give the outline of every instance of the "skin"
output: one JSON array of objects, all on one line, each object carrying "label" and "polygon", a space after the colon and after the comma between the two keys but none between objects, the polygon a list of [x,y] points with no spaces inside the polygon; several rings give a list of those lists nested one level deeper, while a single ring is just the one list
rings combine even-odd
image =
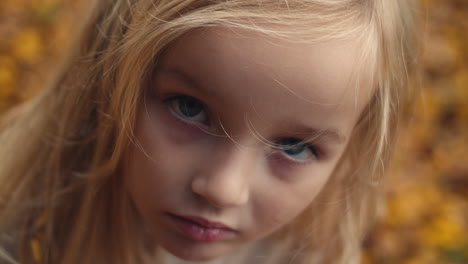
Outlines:
[{"label": "skin", "polygon": [[[195,261],[208,260],[224,256],[246,244],[263,238],[290,222],[310,204],[325,185],[348,143],[350,135],[362,110],[369,101],[373,92],[368,76],[363,76],[359,92],[349,86],[359,48],[358,39],[335,40],[319,43],[306,43],[283,39],[274,39],[257,32],[218,27],[193,31],[172,44],[162,57],[150,86],[146,92],[145,100],[138,112],[135,133],[139,147],[133,146],[126,155],[124,173],[125,185],[147,229],[159,245],[179,258]],[[216,241],[196,241],[180,232],[168,214],[201,217],[208,220],[222,223],[234,231],[224,238]],[[187,117],[182,110],[188,102],[202,102],[197,116]],[[288,149],[288,139],[306,140],[312,137],[310,145]]]}]

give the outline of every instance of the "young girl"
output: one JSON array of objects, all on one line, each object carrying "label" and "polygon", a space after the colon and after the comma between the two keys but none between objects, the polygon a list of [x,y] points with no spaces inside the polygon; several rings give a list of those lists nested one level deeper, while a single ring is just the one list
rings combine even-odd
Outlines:
[{"label": "young girl", "polygon": [[414,6],[407,0],[298,0],[292,1],[252,0],[113,0],[89,2],[88,11],[77,25],[77,40],[61,70],[43,92],[2,123],[0,160],[0,260],[6,263],[156,263],[167,264],[201,262],[218,263],[357,263],[360,243],[374,218],[383,170],[388,162],[403,106],[409,94],[406,84],[416,58],[415,45]]}]

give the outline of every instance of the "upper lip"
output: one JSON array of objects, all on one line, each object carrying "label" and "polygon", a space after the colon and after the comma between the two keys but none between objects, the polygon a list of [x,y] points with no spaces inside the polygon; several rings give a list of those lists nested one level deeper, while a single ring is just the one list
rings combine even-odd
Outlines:
[{"label": "upper lip", "polygon": [[197,224],[206,228],[211,228],[224,229],[232,231],[236,231],[234,229],[220,222],[217,222],[211,221],[201,217],[186,215],[180,215],[169,213],[171,216],[193,222]]}]

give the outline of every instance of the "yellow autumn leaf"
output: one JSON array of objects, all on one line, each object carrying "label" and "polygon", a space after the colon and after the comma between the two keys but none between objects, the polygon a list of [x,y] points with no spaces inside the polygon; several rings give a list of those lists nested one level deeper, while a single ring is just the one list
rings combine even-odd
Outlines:
[{"label": "yellow autumn leaf", "polygon": [[32,64],[38,61],[42,55],[43,49],[43,44],[39,32],[33,28],[29,28],[31,29],[26,29],[20,32],[15,36],[11,42],[12,53],[13,53],[15,57],[24,62]]},{"label": "yellow autumn leaf", "polygon": [[15,93],[16,89],[16,77],[17,75],[15,61],[10,57],[4,56],[0,56],[0,100],[4,100],[9,96]]},{"label": "yellow autumn leaf", "polygon": [[440,214],[436,217],[427,225],[421,230],[422,234],[422,239],[426,240],[426,243],[432,246],[442,248],[448,248],[455,247],[462,244],[466,238],[466,233],[465,228],[463,224],[464,221],[463,217],[460,213],[460,208],[457,207],[455,201],[451,202],[446,200],[444,205],[442,206]]},{"label": "yellow autumn leaf", "polygon": [[39,263],[41,262],[42,256],[41,252],[40,243],[37,239],[32,239],[30,243],[32,254],[33,252],[33,257],[36,262]]},{"label": "yellow autumn leaf", "polygon": [[455,97],[456,97],[458,101],[457,108],[457,112],[459,113],[460,117],[460,122],[463,122],[463,120],[468,120],[468,67],[457,73],[454,79],[455,83]]},{"label": "yellow autumn leaf", "polygon": [[418,251],[417,254],[414,254],[404,261],[402,264],[442,264],[439,259],[437,253],[434,249],[427,250],[423,249],[423,250]]}]

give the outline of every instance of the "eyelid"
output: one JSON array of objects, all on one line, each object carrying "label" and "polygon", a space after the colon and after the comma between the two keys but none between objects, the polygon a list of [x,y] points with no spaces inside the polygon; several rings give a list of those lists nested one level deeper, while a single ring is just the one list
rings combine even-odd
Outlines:
[{"label": "eyelid", "polygon": [[[279,141],[289,139],[297,140],[298,143],[290,145],[282,144],[275,144],[274,149],[278,150],[277,153],[292,163],[305,165],[313,161],[318,161],[322,159],[322,151],[320,147],[310,142],[305,141],[299,138],[290,137],[290,138],[286,137],[279,140]],[[284,152],[286,151],[284,150],[293,149],[297,147],[301,147],[305,147],[303,151],[310,151],[310,157],[303,159],[298,159]]]},{"label": "eyelid", "polygon": [[[198,127],[209,127],[210,125],[210,117],[211,115],[208,108],[204,102],[193,96],[182,94],[181,94],[174,93],[163,96],[162,103],[166,105],[171,113],[176,118],[182,122],[183,122],[190,125],[194,125]],[[186,97],[191,98],[199,102],[202,106],[205,113],[207,117],[207,123],[194,121],[181,117],[180,114],[176,113],[174,109],[172,109],[171,105],[175,100],[183,98],[184,97]]]}]

